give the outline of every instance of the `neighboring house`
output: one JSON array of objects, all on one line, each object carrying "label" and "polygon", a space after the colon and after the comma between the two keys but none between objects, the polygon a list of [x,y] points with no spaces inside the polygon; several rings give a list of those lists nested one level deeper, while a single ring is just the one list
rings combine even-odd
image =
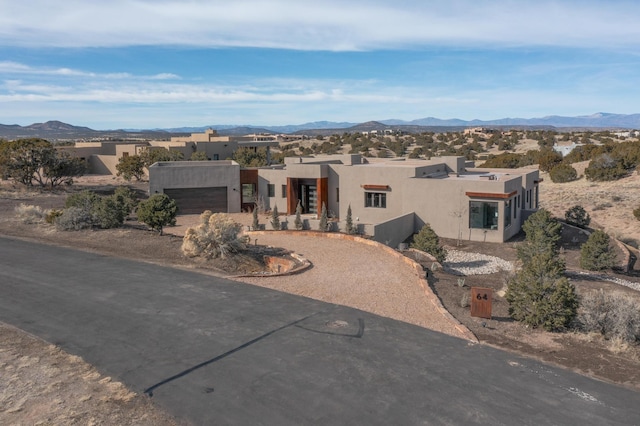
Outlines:
[{"label": "neighboring house", "polygon": [[245,147],[256,149],[262,147],[266,147],[268,157],[272,146],[278,146],[278,142],[275,137],[266,135],[230,136],[218,136],[215,130],[209,129],[203,133],[195,133],[188,136],[173,137],[168,141],[105,142],[78,142],[73,146],[64,146],[57,149],[67,152],[73,156],[85,159],[89,166],[89,173],[96,174],[117,174],[116,165],[123,156],[139,154],[142,149],[164,149],[181,152],[185,160],[189,159],[194,152],[205,152],[209,160],[228,160],[238,148]]},{"label": "neighboring house", "polygon": [[440,237],[478,241],[501,242],[508,240],[520,231],[524,219],[538,208],[538,185],[540,181],[537,169],[476,169],[462,157],[443,157],[426,160],[392,159],[369,159],[356,154],[314,157],[287,157],[284,165],[263,168],[242,170],[235,162],[176,162],[156,163],[149,168],[150,193],[164,192],[178,199],[178,204],[182,212],[198,213],[206,209],[221,212],[248,211],[260,200],[268,208],[278,207],[279,211],[293,216],[299,201],[304,214],[318,216],[323,204],[344,230],[347,209],[351,206],[353,220],[358,229],[378,241],[394,246],[402,242],[428,222]]},{"label": "neighboring house", "polygon": [[559,153],[564,157],[570,153],[577,147],[584,145],[582,144],[577,144],[574,142],[556,142],[553,147],[553,150]]}]

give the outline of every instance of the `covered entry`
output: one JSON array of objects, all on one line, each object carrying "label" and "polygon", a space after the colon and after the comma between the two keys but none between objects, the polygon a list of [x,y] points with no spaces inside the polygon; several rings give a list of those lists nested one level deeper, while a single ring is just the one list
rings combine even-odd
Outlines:
[{"label": "covered entry", "polygon": [[323,203],[327,204],[328,183],[327,178],[308,179],[298,178],[288,178],[287,183],[287,198],[288,214],[294,214],[299,201],[302,206],[302,213],[307,214],[319,214]]},{"label": "covered entry", "polygon": [[209,210],[215,213],[228,213],[227,186],[223,187],[187,188],[164,189],[164,193],[176,201],[179,209],[178,214],[200,214],[206,210]]}]

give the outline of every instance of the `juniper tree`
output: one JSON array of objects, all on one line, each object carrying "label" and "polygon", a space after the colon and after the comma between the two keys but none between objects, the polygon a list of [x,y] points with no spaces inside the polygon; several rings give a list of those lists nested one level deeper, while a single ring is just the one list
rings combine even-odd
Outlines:
[{"label": "juniper tree", "polygon": [[271,221],[272,228],[277,231],[281,230],[281,224],[278,210],[276,205],[272,210]]},{"label": "juniper tree", "polygon": [[299,200],[297,205],[296,208],[296,213],[294,223],[296,231],[297,230],[302,230],[304,226],[304,224],[301,217],[302,209],[301,201]]},{"label": "juniper tree", "polygon": [[415,235],[411,244],[412,248],[425,252],[433,256],[438,262],[442,263],[446,258],[446,251],[439,243],[439,238],[427,222],[421,229],[418,234]]}]

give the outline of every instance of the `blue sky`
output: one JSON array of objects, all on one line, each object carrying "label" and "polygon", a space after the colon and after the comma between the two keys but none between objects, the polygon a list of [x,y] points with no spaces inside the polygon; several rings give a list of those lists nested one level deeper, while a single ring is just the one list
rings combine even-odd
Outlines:
[{"label": "blue sky", "polygon": [[325,1],[290,0],[248,1],[111,0],[107,2],[79,0],[0,0],[0,123],[25,125],[54,119],[98,129],[133,128],[160,128],[222,124],[282,125],[324,120],[357,122],[395,118],[409,120],[426,117],[474,119],[586,115],[597,112],[640,113],[640,1],[541,0]]}]

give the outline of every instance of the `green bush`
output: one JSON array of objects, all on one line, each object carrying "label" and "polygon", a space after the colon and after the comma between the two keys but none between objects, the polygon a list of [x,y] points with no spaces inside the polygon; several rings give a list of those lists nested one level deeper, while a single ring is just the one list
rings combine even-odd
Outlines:
[{"label": "green bush", "polygon": [[350,204],[349,205],[347,211],[345,227],[345,232],[350,235],[356,234],[357,230],[357,229],[354,225],[352,217],[352,210]]},{"label": "green bush", "polygon": [[572,207],[565,212],[565,219],[568,224],[576,226],[580,228],[585,228],[589,226],[591,218],[589,214],[585,210],[582,206],[578,205]]},{"label": "green bush", "polygon": [[439,238],[427,222],[421,229],[418,234],[415,235],[411,244],[412,248],[422,251],[431,255],[440,263],[444,262],[446,258],[446,251],[439,243]]},{"label": "green bush", "polygon": [[633,213],[634,217],[638,220],[640,220],[640,207],[639,207],[635,209],[634,208]]},{"label": "green bush", "polygon": [[325,233],[328,229],[328,215],[325,203],[324,202],[322,203],[321,214],[319,224],[319,230]]},{"label": "green bush", "polygon": [[557,165],[556,165],[550,170],[549,175],[553,183],[564,183],[573,181],[577,179],[577,171],[569,164],[562,163]]},{"label": "green bush", "polygon": [[564,262],[551,252],[542,252],[531,257],[516,274],[513,279],[509,281],[505,297],[509,304],[509,313],[512,318],[533,327],[541,327],[548,331],[556,331],[568,327],[576,315],[578,306],[578,298],[574,287],[567,278],[563,276],[565,269]]},{"label": "green bush", "polygon": [[598,332],[606,338],[619,338],[630,343],[640,342],[640,303],[630,296],[620,292],[605,292],[601,289],[597,291],[593,291],[583,296],[577,319],[578,327],[586,332]]},{"label": "green bush", "polygon": [[116,166],[117,176],[122,176],[125,180],[130,181],[134,176],[137,181],[139,181],[142,179],[145,173],[144,169],[145,165],[144,161],[142,157],[138,155],[128,155],[120,158]]},{"label": "green bush", "polygon": [[562,224],[553,217],[550,212],[545,209],[540,209],[529,217],[522,226],[522,228],[526,235],[525,241],[517,247],[517,252],[518,258],[524,265],[528,262],[530,258],[537,254],[549,252],[555,255],[558,250],[558,244],[561,238]]},{"label": "green bush", "polygon": [[614,159],[608,154],[603,154],[595,159],[591,160],[588,167],[585,170],[585,175],[589,181],[610,181],[617,180],[627,175],[628,172],[623,167],[622,161]]},{"label": "green bush", "polygon": [[616,256],[610,245],[610,236],[601,230],[596,230],[591,234],[586,242],[582,245],[580,255],[580,266],[585,269],[593,271],[599,271],[612,268],[616,262]]},{"label": "green bush", "polygon": [[168,225],[175,225],[176,217],[178,210],[176,202],[165,194],[154,194],[146,200],[139,202],[137,210],[138,221],[144,223],[154,230],[158,231],[161,236],[163,233],[163,228]]},{"label": "green bush", "polygon": [[296,207],[296,212],[295,216],[294,225],[296,230],[302,230],[304,227],[304,223],[301,217],[302,211],[302,207],[300,199]]}]

